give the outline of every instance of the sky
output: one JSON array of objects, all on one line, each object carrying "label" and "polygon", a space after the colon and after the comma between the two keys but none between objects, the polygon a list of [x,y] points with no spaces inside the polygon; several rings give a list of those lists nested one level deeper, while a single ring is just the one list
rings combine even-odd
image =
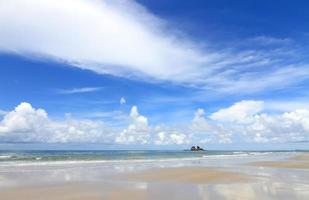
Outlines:
[{"label": "sky", "polygon": [[240,0],[236,1],[222,0],[215,1],[203,0],[188,1],[184,0],[67,0],[60,1],[46,0],[6,1],[0,0],[0,149],[11,148],[55,148],[110,149],[114,148],[131,149],[183,149],[196,144],[209,149],[308,149],[309,143],[309,12],[309,2],[300,0],[292,1]]}]

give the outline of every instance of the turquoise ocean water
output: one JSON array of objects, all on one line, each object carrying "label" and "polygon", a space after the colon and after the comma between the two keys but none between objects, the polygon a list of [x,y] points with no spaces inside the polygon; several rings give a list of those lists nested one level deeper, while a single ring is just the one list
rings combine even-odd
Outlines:
[{"label": "turquoise ocean water", "polygon": [[138,160],[175,159],[190,159],[208,157],[220,157],[241,156],[260,155],[273,153],[288,152],[297,152],[295,151],[205,151],[195,152],[180,150],[175,151],[169,150],[148,150],[144,151],[140,150],[107,150],[85,151],[67,151],[56,151],[52,150],[44,151],[40,150],[30,151],[5,151],[1,150],[0,153],[0,163],[15,162],[37,162],[60,161],[103,161]]}]

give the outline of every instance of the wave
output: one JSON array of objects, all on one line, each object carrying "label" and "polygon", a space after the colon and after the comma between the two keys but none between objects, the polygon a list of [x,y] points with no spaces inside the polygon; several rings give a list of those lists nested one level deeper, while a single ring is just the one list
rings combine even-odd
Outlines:
[{"label": "wave", "polygon": [[4,160],[9,159],[13,157],[10,155],[0,155],[0,160],[4,159],[2,160],[6,159]]},{"label": "wave", "polygon": [[201,157],[193,157],[191,158],[174,158],[154,159],[133,159],[113,160],[75,160],[55,161],[9,161],[0,163],[0,166],[42,166],[46,165],[55,166],[60,165],[58,166],[65,165],[86,164],[90,164],[111,163],[120,163],[118,164],[125,163],[148,163],[155,162],[184,161],[191,161],[204,159]]},{"label": "wave", "polygon": [[44,152],[26,152],[16,153],[8,152],[5,154],[0,154],[0,166],[22,166],[45,165],[63,165],[86,164],[111,163],[137,163],[160,162],[191,161],[198,160],[207,161],[207,159],[222,159],[250,157],[261,156],[266,156],[275,152],[260,152],[232,151],[228,151],[224,152],[220,151],[208,151],[196,153],[179,151],[180,152],[170,152],[128,151],[124,154],[119,155],[119,152],[91,152],[86,154],[79,151],[77,157],[75,152]]},{"label": "wave", "polygon": [[232,154],[225,154],[215,155],[217,154],[209,155],[203,155],[204,158],[220,158],[239,157],[255,156],[259,156],[268,155],[272,153],[273,152],[232,152]]}]

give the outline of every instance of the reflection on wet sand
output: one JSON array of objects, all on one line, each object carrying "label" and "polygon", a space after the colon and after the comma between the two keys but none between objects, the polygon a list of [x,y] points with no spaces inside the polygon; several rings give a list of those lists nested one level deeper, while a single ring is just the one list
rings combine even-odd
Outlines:
[{"label": "reflection on wet sand", "polygon": [[264,161],[252,162],[248,163],[248,165],[255,166],[266,167],[281,168],[300,169],[309,169],[309,157],[308,153],[304,153],[294,156],[291,157],[285,160],[277,161]]},{"label": "reflection on wet sand", "polygon": [[281,161],[262,161],[258,162],[255,162],[249,163],[249,165],[254,166],[266,167],[283,168],[301,169],[309,169],[309,162],[305,162]]},{"label": "reflection on wet sand", "polygon": [[168,182],[189,183],[197,184],[210,183],[230,183],[250,181],[250,177],[247,175],[242,173],[230,172],[207,167],[179,167],[177,168],[170,168],[154,169],[154,170],[135,173],[131,173],[125,176],[122,176],[122,178],[130,180],[134,180],[152,182],[154,181],[159,182],[164,182],[164,181]]},{"label": "reflection on wet sand", "polygon": [[277,155],[266,155],[262,157],[257,157],[225,159],[204,159],[197,162],[193,161],[151,163],[145,164],[137,163],[111,164],[84,164],[68,165],[20,166],[10,167],[0,166],[0,194],[1,200],[31,200],[35,199],[54,200],[95,200],[99,199],[112,200],[124,199],[129,200],[153,200],[162,199],[177,200],[236,199],[288,199],[309,199],[309,170],[304,163],[308,163],[308,154],[294,154],[279,160]]}]

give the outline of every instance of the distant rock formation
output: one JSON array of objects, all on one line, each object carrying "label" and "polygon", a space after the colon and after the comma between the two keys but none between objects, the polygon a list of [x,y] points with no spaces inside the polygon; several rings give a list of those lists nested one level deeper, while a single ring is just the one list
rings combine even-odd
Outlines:
[{"label": "distant rock formation", "polygon": [[198,146],[194,147],[196,146],[192,146],[191,149],[191,151],[204,151],[204,149]]}]

